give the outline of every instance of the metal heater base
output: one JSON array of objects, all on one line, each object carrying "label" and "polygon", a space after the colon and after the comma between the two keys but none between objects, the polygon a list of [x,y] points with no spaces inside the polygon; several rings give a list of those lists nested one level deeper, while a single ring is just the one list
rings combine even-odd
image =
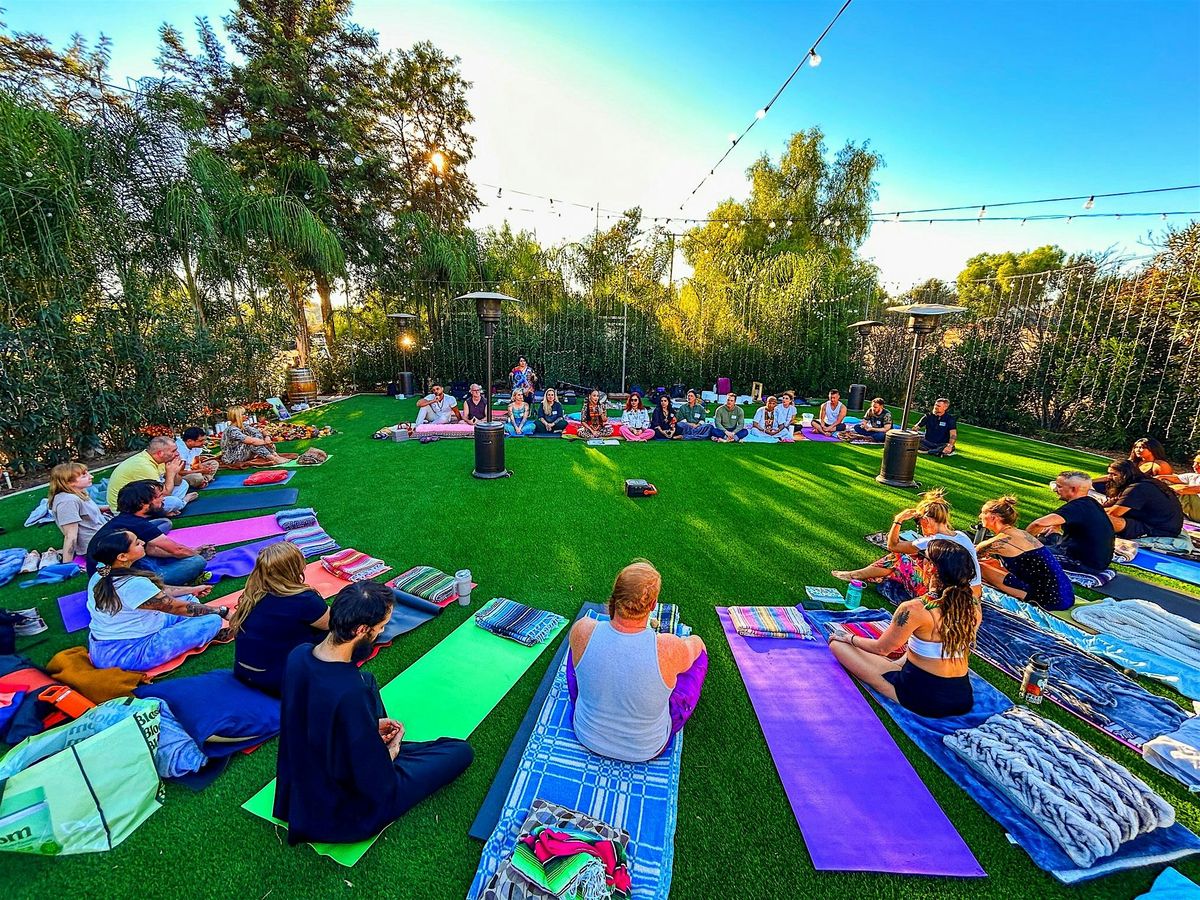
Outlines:
[{"label": "metal heater base", "polygon": [[893,430],[886,433],[880,471],[875,480],[880,483],[897,488],[918,488],[919,484],[914,478],[916,462],[921,436],[920,432]]},{"label": "metal heater base", "polygon": [[477,424],[474,429],[475,467],[472,473],[473,477],[484,479],[497,479],[512,475],[505,467],[504,441],[505,435],[503,424],[499,422]]}]

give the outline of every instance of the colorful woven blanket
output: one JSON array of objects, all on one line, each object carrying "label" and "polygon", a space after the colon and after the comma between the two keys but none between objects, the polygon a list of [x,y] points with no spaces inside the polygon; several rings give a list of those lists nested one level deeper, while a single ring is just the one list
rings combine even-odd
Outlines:
[{"label": "colorful woven blanket", "polygon": [[565,621],[563,617],[547,611],[536,609],[506,598],[493,598],[474,617],[478,626],[496,635],[516,641],[526,646],[532,646],[541,643],[557,631]]},{"label": "colorful woven blanket", "polygon": [[581,813],[539,799],[535,800],[517,838],[517,843],[510,864],[499,871],[485,890],[484,896],[496,900],[511,900],[529,895],[528,885],[532,885],[553,897],[612,898],[619,900],[630,897],[631,881],[627,863],[628,834]]},{"label": "colorful woven blanket", "polygon": [[333,575],[347,581],[356,582],[367,581],[392,569],[381,560],[351,548],[347,548],[341,552],[321,558],[322,567]]},{"label": "colorful woven blanket", "polygon": [[318,524],[315,512],[312,508],[295,508],[276,512],[275,517],[278,525],[286,531],[314,526]]},{"label": "colorful woven blanket", "polygon": [[729,607],[729,615],[738,634],[744,637],[756,637],[809,640],[813,639],[812,629],[802,613],[794,607],[750,606],[752,607]]},{"label": "colorful woven blanket", "polygon": [[678,634],[681,624],[677,604],[657,603],[650,617],[650,624],[658,633],[669,634]]},{"label": "colorful woven blanket", "polygon": [[416,566],[396,577],[387,584],[389,586],[441,605],[457,596],[456,582],[454,577],[430,566]]},{"label": "colorful woven blanket", "polygon": [[309,527],[289,530],[284,538],[298,547],[306,558],[323,554],[329,554],[340,549],[340,545],[333,539],[318,525]]}]

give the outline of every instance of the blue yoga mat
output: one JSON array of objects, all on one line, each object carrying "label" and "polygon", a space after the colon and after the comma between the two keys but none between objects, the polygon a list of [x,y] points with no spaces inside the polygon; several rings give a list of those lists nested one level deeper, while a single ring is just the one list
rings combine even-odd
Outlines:
[{"label": "blue yoga mat", "polygon": [[[872,695],[897,724],[948,776],[1005,829],[1014,842],[1026,851],[1035,864],[1065,884],[1078,883],[1116,872],[1169,862],[1200,852],[1200,838],[1178,823],[1167,829],[1159,829],[1122,845],[1118,853],[1100,860],[1090,868],[1080,869],[1050,836],[1027,815],[983,780],[955,754],[944,747],[942,738],[953,732],[982,725],[987,719],[1010,708],[1013,704],[1002,693],[982,678],[972,673],[971,679],[975,700],[973,711],[964,716],[935,719],[920,717],[871,690]],[[819,624],[835,621],[887,621],[890,617],[884,610],[863,610],[845,612],[809,611],[805,614]]]},{"label": "blue yoga mat", "polygon": [[[511,787],[524,751],[558,672],[562,666],[569,646],[569,637],[564,637],[532,699],[529,709],[521,722],[499,767],[487,794],[468,832],[469,836],[485,842],[495,829],[501,815],[505,799]],[[597,603],[583,604],[576,621],[590,611],[600,615],[604,610],[604,605]]]},{"label": "blue yoga mat", "polygon": [[294,505],[298,496],[298,488],[283,488],[267,491],[258,491],[247,493],[202,496],[188,504],[179,517],[261,509],[281,508]]},{"label": "blue yoga mat", "polygon": [[1170,555],[1147,549],[1140,549],[1129,565],[1172,578],[1193,585],[1200,586],[1200,561]]},{"label": "blue yoga mat", "polygon": [[245,485],[244,480],[254,473],[250,472],[216,476],[204,490],[214,490],[247,488],[278,487],[290,481],[296,474],[295,470],[286,471],[286,477],[281,481],[270,484],[252,485]]}]

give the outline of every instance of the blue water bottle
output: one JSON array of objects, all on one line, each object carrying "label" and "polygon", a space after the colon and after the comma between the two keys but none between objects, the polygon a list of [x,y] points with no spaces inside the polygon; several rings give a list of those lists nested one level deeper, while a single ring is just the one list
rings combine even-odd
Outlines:
[{"label": "blue water bottle", "polygon": [[854,580],[849,583],[846,592],[846,607],[849,609],[857,609],[861,604],[864,584],[860,581]]}]

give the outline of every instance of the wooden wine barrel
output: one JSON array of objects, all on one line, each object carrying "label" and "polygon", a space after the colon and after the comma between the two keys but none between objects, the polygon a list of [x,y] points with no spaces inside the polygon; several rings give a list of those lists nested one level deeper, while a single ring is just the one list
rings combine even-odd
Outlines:
[{"label": "wooden wine barrel", "polygon": [[296,367],[288,370],[288,385],[287,394],[291,403],[303,402],[312,404],[318,396],[318,385],[315,375],[310,368]]}]

